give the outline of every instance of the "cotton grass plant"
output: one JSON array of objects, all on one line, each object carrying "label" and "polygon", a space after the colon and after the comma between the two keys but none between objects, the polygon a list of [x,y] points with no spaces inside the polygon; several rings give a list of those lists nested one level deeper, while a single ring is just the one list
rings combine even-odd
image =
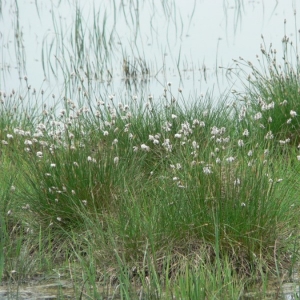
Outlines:
[{"label": "cotton grass plant", "polygon": [[285,35],[282,40],[282,59],[278,58],[278,51],[272,45],[268,46],[262,35],[261,56],[257,56],[257,62],[253,63],[240,58],[239,62],[235,60],[241,71],[247,73],[247,84],[244,85],[246,89],[246,96],[243,100],[245,103],[242,115],[246,113],[251,115],[254,122],[259,120],[260,124],[271,131],[274,135],[282,144],[285,142],[295,144],[297,147],[299,131],[299,66],[298,45]]},{"label": "cotton grass plant", "polygon": [[[283,145],[286,155],[282,157],[282,148],[273,147],[278,143],[268,128],[262,127],[259,122],[253,122],[251,113],[239,119],[235,114],[236,106],[225,102],[213,108],[209,95],[188,105],[179,104],[175,97],[162,96],[163,101],[160,105],[153,99],[148,98],[145,106],[137,99],[118,102],[113,96],[95,103],[77,104],[70,100],[64,100],[65,108],[56,112],[44,110],[28,131],[22,124],[16,124],[6,132],[15,138],[4,137],[2,163],[12,161],[19,174],[15,181],[14,215],[20,217],[28,229],[25,238],[36,243],[36,253],[47,253],[47,259],[42,264],[37,254],[35,268],[53,268],[51,261],[67,262],[69,256],[76,259],[63,267],[64,272],[70,272],[78,283],[88,281],[95,287],[87,293],[94,296],[102,294],[97,289],[97,282],[110,286],[109,293],[119,294],[125,299],[133,299],[139,294],[158,299],[175,295],[179,297],[218,297],[221,290],[230,297],[241,294],[246,280],[239,284],[239,280],[256,276],[261,277],[279,272],[288,266],[291,245],[297,232],[299,205],[295,200],[297,180],[290,180],[298,170],[295,150],[287,144]],[[83,277],[76,271],[79,267],[85,273]],[[295,162],[286,165],[290,155]],[[210,279],[202,282],[208,271]],[[38,233],[39,239],[29,232]],[[8,263],[2,268],[11,268]],[[54,258],[58,250],[60,255]],[[271,108],[268,112],[272,118]]]}]

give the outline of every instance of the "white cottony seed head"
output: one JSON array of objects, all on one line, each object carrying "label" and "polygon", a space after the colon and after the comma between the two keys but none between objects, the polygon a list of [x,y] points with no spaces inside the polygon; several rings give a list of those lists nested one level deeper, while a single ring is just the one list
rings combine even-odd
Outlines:
[{"label": "white cottony seed head", "polygon": [[274,134],[273,136],[272,131],[270,131],[266,134],[265,139],[266,139],[270,140],[274,138]]},{"label": "white cottony seed head", "polygon": [[206,174],[207,175],[212,173],[211,168],[207,166],[202,168],[204,169],[203,170],[204,174]]},{"label": "white cottony seed head", "polygon": [[261,112],[258,112],[258,113],[254,115],[254,120],[258,120],[262,118],[262,116]]},{"label": "white cottony seed head", "polygon": [[243,133],[243,136],[249,136],[249,132],[248,129],[245,129]]},{"label": "white cottony seed head", "polygon": [[243,147],[244,145],[244,144],[243,140],[239,139],[241,140],[238,140],[238,145],[239,147]]},{"label": "white cottony seed head", "polygon": [[32,145],[32,141],[31,140],[27,140],[27,138],[24,142],[25,145]]},{"label": "white cottony seed head", "polygon": [[297,114],[295,111],[292,110],[291,109],[290,114],[292,118],[298,115]]},{"label": "white cottony seed head", "polygon": [[42,158],[43,154],[41,151],[39,151],[36,153],[37,157]]},{"label": "white cottony seed head", "polygon": [[150,147],[144,144],[143,144],[140,146],[142,150],[149,152],[150,151]]},{"label": "white cottony seed head", "polygon": [[229,157],[225,159],[227,160],[226,161],[230,163],[234,161],[236,159],[233,157]]},{"label": "white cottony seed head", "polygon": [[241,183],[239,178],[238,178],[234,180],[234,186],[240,185],[240,183]]}]

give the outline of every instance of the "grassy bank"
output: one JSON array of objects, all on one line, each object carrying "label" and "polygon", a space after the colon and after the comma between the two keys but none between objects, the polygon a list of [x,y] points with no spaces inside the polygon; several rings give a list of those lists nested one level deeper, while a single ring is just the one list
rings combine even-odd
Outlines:
[{"label": "grassy bank", "polygon": [[[97,101],[95,105],[87,100],[79,105],[66,97],[58,100],[64,109],[56,111],[44,105],[39,111],[37,104],[25,109],[17,93],[1,94],[1,221],[1,273],[3,282],[24,282],[38,273],[59,274],[73,282],[75,295],[95,299],[115,294],[128,299],[237,299],[252,285],[275,277],[279,279],[292,269],[298,256],[299,208],[298,194],[300,158],[297,139],[299,127],[298,115],[299,107],[294,90],[298,90],[298,80],[291,81],[291,76],[285,72],[255,79],[240,104],[226,102],[229,98],[226,94],[217,106],[211,106],[216,101],[209,95],[193,99],[183,99],[181,92],[169,85],[160,99],[146,98],[119,99],[113,96]],[[263,94],[264,89],[270,89],[270,98]],[[283,87],[286,94],[277,93]]]}]

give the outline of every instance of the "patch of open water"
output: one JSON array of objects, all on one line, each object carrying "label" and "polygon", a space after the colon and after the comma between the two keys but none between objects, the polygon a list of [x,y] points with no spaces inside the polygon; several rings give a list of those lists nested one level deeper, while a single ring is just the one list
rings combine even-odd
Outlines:
[{"label": "patch of open water", "polygon": [[[222,94],[224,90],[239,86],[239,79],[229,74],[226,69],[234,66],[232,59],[244,58],[254,63],[260,51],[261,35],[263,35],[267,48],[271,42],[280,55],[282,37],[286,35],[293,39],[297,39],[297,28],[295,12],[299,3],[292,0],[270,1],[240,1],[236,0],[212,1],[207,0],[197,1],[164,1],[160,2],[150,1],[52,1],[40,2],[26,0],[22,1],[2,1],[2,14],[0,20],[0,58],[0,89],[8,91],[26,85],[23,79],[26,75],[31,86],[37,89],[42,88],[58,94],[66,93],[64,72],[72,73],[76,64],[71,60],[76,58],[75,48],[81,46],[84,54],[84,63],[88,60],[91,66],[96,65],[95,70],[101,66],[97,60],[100,55],[106,71],[110,73],[112,77],[104,75],[101,79],[89,79],[89,84],[95,87],[100,85],[102,92],[121,94],[142,93],[158,97],[168,82],[172,82],[175,89],[181,87],[186,96],[204,93],[208,90],[214,90],[216,94]],[[150,76],[144,80],[140,78],[128,85],[124,79],[124,57],[132,63],[141,60],[150,68]],[[94,44],[94,32],[104,35],[99,37],[102,47],[108,47],[105,53]],[[84,36],[83,44],[74,46],[75,35],[81,34],[80,27]],[[52,68],[56,70],[56,79],[51,72]],[[88,71],[83,69],[80,76]]]}]

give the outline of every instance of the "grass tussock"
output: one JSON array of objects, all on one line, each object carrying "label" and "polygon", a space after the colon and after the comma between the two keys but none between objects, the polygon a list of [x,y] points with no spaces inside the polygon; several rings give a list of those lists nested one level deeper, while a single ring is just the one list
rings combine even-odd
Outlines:
[{"label": "grass tussock", "polygon": [[[287,142],[283,144],[271,130],[252,120],[253,108],[237,120],[236,105],[211,107],[211,99],[208,95],[200,101],[183,106],[174,98],[164,97],[165,104],[158,105],[152,98],[131,100],[128,104],[120,103],[112,96],[105,101],[99,101],[89,108],[79,107],[71,100],[64,101],[65,107],[56,114],[45,109],[26,123],[14,124],[15,115],[11,114],[2,132],[2,188],[2,253],[9,253],[0,265],[4,279],[12,278],[12,269],[21,279],[32,270],[53,268],[56,262],[60,262],[65,272],[76,273],[76,280],[94,283],[93,297],[100,296],[98,284],[114,286],[117,294],[130,299],[145,293],[149,298],[218,298],[225,294],[228,299],[240,295],[252,276],[256,278],[283,272],[290,265],[290,257],[296,254],[292,246],[298,231],[297,173],[299,169],[297,148]],[[278,111],[275,104],[267,111],[273,120],[277,119]],[[6,113],[8,107],[2,106],[2,114]]]},{"label": "grass tussock", "polygon": [[242,71],[246,72],[250,71],[245,82],[245,88],[246,92],[245,96],[242,100],[245,104],[239,115],[239,119],[243,119],[246,113],[251,114],[253,120],[259,122],[261,127],[268,129],[283,144],[286,142],[291,143],[297,146],[299,143],[299,121],[296,117],[299,110],[299,66],[298,47],[293,45],[293,41],[285,35],[282,40],[282,60],[278,59],[278,51],[271,46],[268,47],[262,36],[261,57],[257,56],[257,63],[247,62],[242,58],[236,62]]}]

